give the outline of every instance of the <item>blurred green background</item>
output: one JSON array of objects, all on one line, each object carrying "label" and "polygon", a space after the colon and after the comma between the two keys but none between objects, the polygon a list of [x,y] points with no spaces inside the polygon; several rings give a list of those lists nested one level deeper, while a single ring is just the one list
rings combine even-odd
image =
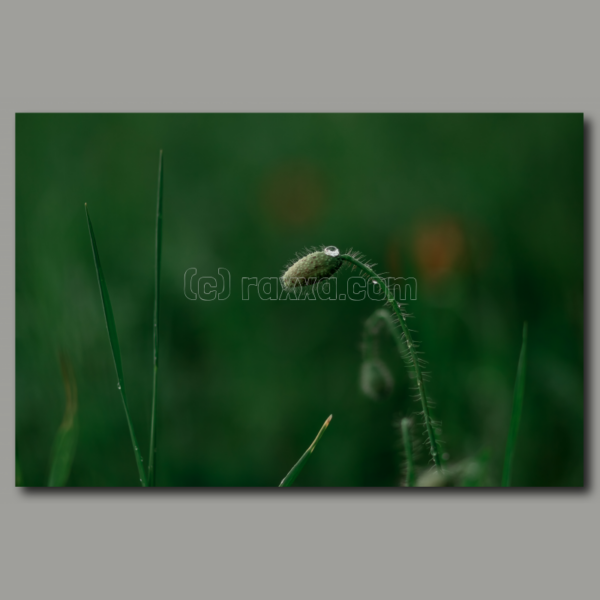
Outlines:
[{"label": "blurred green background", "polygon": [[[379,302],[261,302],[255,291],[242,302],[241,277],[276,277],[294,254],[307,246],[326,244],[359,250],[391,276],[417,277],[418,296],[408,307],[432,373],[430,388],[451,462],[488,452],[488,484],[499,484],[524,320],[529,322],[528,368],[525,401],[513,474],[515,486],[581,486],[584,478],[583,284],[584,280],[583,115],[209,114],[137,115],[20,114],[16,116],[16,449],[24,486],[47,485],[50,450],[66,406],[60,367],[61,354],[71,364],[78,389],[80,436],[69,484],[76,486],[136,486],[139,482],[105,327],[84,210],[88,204],[115,313],[130,404],[137,435],[147,463],[151,395],[154,231],[158,154],[164,149],[164,220],[158,424],[157,484],[163,486],[276,486],[314,438],[325,419],[333,413],[331,425],[295,485],[302,486],[394,486],[400,483],[403,459],[395,420],[420,409],[409,396],[407,376],[388,335],[380,346],[397,382],[391,399],[374,404],[358,388],[362,326]],[[189,301],[183,294],[183,273],[192,266],[202,275],[217,277],[220,266],[232,274],[231,296],[225,301]],[[349,276],[346,269],[337,275],[341,286]],[[424,449],[418,464],[428,463]]]}]

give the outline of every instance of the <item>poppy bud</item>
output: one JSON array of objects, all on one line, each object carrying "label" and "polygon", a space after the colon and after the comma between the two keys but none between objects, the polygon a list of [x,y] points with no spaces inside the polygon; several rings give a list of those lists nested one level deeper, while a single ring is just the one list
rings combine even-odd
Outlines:
[{"label": "poppy bud", "polygon": [[300,286],[305,286],[312,285],[335,274],[343,263],[339,250],[333,246],[329,246],[319,251],[312,252],[300,258],[289,265],[281,278],[282,286],[288,290]]},{"label": "poppy bud", "polygon": [[389,397],[393,389],[394,383],[393,377],[386,364],[378,358],[372,358],[364,361],[361,367],[360,376],[360,385],[364,394],[371,399],[376,401],[383,400]]}]

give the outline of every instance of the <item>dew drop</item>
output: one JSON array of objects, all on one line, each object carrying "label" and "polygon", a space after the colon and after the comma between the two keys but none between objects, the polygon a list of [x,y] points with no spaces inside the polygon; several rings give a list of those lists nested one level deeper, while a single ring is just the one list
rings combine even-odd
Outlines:
[{"label": "dew drop", "polygon": [[118,385],[119,386],[117,386],[120,391],[121,387],[120,383],[119,382]]},{"label": "dew drop", "polygon": [[324,253],[328,255],[329,256],[335,257],[339,256],[340,253],[337,247],[333,246],[329,246],[324,249]]}]

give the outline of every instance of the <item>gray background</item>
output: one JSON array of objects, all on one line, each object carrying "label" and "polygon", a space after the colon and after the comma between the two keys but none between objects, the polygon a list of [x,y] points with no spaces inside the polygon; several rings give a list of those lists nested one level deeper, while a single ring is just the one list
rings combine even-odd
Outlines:
[{"label": "gray background", "polygon": [[2,272],[0,327],[2,334],[0,442],[1,480],[0,591],[3,598],[207,597],[343,597],[478,598],[595,596],[598,549],[597,446],[591,439],[596,426],[593,337],[597,338],[597,324],[591,314],[598,278],[594,232],[598,230],[597,187],[590,173],[587,185],[588,348],[587,385],[587,486],[586,490],[393,492],[226,491],[35,492],[14,489],[14,113],[28,111],[584,111],[592,138],[585,168],[599,172],[595,140],[600,112],[598,4],[590,2],[454,2],[450,3],[269,2],[137,3],[107,1],[88,6],[81,2],[25,3],[5,2],[0,10],[0,179],[3,216],[0,257]]}]

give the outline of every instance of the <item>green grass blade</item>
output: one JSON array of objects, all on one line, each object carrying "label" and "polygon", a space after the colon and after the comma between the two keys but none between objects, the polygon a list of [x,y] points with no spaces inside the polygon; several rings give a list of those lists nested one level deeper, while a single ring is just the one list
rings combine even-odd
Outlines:
[{"label": "green grass blade", "polygon": [[114,317],[108,291],[102,269],[99,254],[93,229],[86,203],[85,208],[93,254],[100,291],[103,309],[118,380],[118,387],[120,391],[131,438],[133,448],[141,483],[145,488],[147,485],[147,479],[144,470],[142,457],[138,446],[129,412],[126,398],[121,360],[121,356]]},{"label": "green grass blade", "polygon": [[156,447],[156,405],[159,353],[159,306],[160,276],[162,245],[162,222],[163,200],[163,154],[161,149],[159,156],[158,184],[157,201],[156,225],[155,244],[155,295],[154,312],[153,335],[153,354],[154,358],[151,420],[150,443],[148,471],[148,486],[155,486],[156,468],[155,470]]},{"label": "green grass blade", "polygon": [[412,442],[409,429],[410,421],[407,417],[401,420],[401,429],[406,459],[406,487],[414,487],[415,483],[415,477]]},{"label": "green grass blade", "polygon": [[65,359],[61,357],[61,369],[65,391],[66,400],[64,416],[53,445],[51,457],[51,464],[48,487],[61,487],[66,485],[76,451],[79,427],[77,414],[78,409],[76,384],[70,367]]},{"label": "green grass blade", "polygon": [[291,486],[298,475],[313,452],[317,444],[325,432],[332,418],[331,414],[321,428],[315,439],[296,464],[292,468],[280,484],[279,487],[287,487]]},{"label": "green grass blade", "polygon": [[526,368],[527,334],[528,332],[527,324],[525,321],[523,328],[523,334],[522,345],[518,365],[514,393],[514,397],[512,414],[506,449],[502,481],[502,486],[507,487],[511,485],[512,469],[519,427],[522,411],[524,395]]}]

